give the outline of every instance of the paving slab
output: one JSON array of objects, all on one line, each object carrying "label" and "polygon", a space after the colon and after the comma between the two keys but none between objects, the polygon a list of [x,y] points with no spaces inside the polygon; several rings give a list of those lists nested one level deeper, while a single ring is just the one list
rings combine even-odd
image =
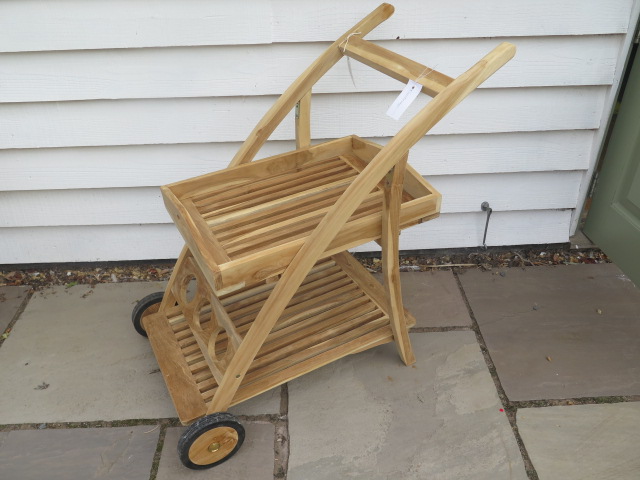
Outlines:
[{"label": "paving slab", "polygon": [[[416,318],[416,327],[434,327],[471,326],[471,321],[467,308],[452,272],[448,271],[436,271],[432,272],[404,272],[400,274],[404,305]],[[374,274],[377,279],[382,283],[382,274]]]},{"label": "paving slab", "polygon": [[281,387],[276,387],[259,395],[230,408],[229,407],[229,412],[236,415],[251,416],[270,414],[280,414],[281,391]]},{"label": "paving slab", "polygon": [[473,333],[467,331],[410,334],[417,360],[414,367],[406,367],[399,361],[394,344],[389,344],[347,357],[301,377],[289,383],[289,429],[290,435],[289,480],[340,479],[344,478],[370,480],[398,478],[405,479],[527,479],[524,465],[507,418],[500,410],[501,405]]},{"label": "paving slab", "polygon": [[640,378],[638,367],[640,363],[640,291],[614,264],[592,264],[592,265],[546,266],[507,269],[498,271],[469,270],[459,276],[507,396],[512,400],[555,399],[599,396],[640,395]]},{"label": "paving slab", "polygon": [[179,459],[177,452],[177,446],[179,438],[184,428],[178,427],[167,429],[156,480],[199,479],[223,478],[227,479],[274,480],[274,441],[275,429],[272,424],[260,423],[243,423],[246,435],[245,440],[240,450],[229,460],[211,469],[203,470],[192,470],[183,466]]},{"label": "paving slab", "polygon": [[151,426],[134,426],[136,427],[55,429],[37,430],[19,430],[6,433],[3,442],[0,436],[0,477],[4,480],[57,480],[82,479],[147,480],[150,474],[159,434],[159,429],[149,433]]},{"label": "paving slab", "polygon": [[587,480],[613,479],[620,480],[637,480],[640,476],[640,403],[621,403],[613,404],[561,406],[518,410],[517,421],[521,436],[540,479]]},{"label": "paving slab", "polygon": [[[131,310],[137,301],[148,294],[165,288],[161,282],[135,282],[131,283],[101,284],[90,290],[87,286],[56,287],[37,293],[33,296],[9,337],[0,349],[0,424],[110,420],[176,417],[175,411],[148,340],[135,332],[131,324]],[[279,389],[247,404],[248,414],[279,412]],[[233,411],[244,414],[241,404]]]},{"label": "paving slab", "polygon": [[9,324],[12,320],[27,297],[30,287],[22,286],[0,286],[0,333],[5,331]]}]

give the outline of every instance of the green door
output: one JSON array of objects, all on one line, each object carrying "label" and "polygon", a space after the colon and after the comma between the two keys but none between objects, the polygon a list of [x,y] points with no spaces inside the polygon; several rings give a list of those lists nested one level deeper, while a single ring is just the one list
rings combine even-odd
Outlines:
[{"label": "green door", "polygon": [[640,51],[634,59],[622,99],[618,117],[614,125],[595,191],[592,206],[589,212],[584,230],[588,237],[593,241],[640,287]]}]

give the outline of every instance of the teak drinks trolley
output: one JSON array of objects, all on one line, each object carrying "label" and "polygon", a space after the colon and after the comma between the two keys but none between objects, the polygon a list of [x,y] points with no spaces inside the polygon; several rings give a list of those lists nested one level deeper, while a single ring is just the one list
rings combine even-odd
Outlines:
[{"label": "teak drinks trolley", "polygon": [[[454,79],[367,41],[363,37],[393,13],[393,6],[384,3],[338,39],[283,93],[254,129],[226,169],[162,187],[165,204],[186,242],[165,292],[154,293],[137,303],[132,319],[138,332],[148,336],[181,422],[189,426],[180,439],[177,450],[184,465],[195,469],[209,468],[230,458],[240,447],[245,436],[241,423],[226,409],[344,356],[394,341],[402,361],[408,365],[415,361],[407,330],[416,320],[402,306],[398,260],[399,230],[438,216],[442,196],[406,163],[409,151],[441,118],[514,55],[514,45],[502,43],[470,69]],[[310,104],[312,86],[345,55],[405,83],[413,79],[432,100],[383,147],[354,135],[310,146]],[[295,107],[296,150],[252,162],[254,156],[290,110]],[[346,250],[374,240],[381,244],[384,285],[379,284]]]}]

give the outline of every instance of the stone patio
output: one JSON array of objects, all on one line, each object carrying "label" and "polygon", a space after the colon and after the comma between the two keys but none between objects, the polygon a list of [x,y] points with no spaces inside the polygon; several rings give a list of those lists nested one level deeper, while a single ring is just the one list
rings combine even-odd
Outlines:
[{"label": "stone patio", "polygon": [[[402,366],[392,343],[342,359],[233,408],[246,427],[246,440],[238,455],[211,471],[191,471],[181,466],[175,449],[182,430],[147,340],[134,333],[129,317],[136,300],[165,286],[160,282],[121,283],[54,288],[34,293],[20,314],[27,290],[2,286],[5,302],[0,302],[0,320],[9,324],[19,312],[9,336],[0,347],[0,476],[2,480],[40,478],[101,478],[136,479],[219,478],[358,479],[556,479],[637,478],[640,419],[640,292],[614,265],[584,265],[483,271],[475,270],[402,273],[406,305],[418,319],[411,337],[418,362],[413,367]],[[569,399],[576,405],[532,408],[529,400]],[[486,361],[494,363],[498,375],[493,377]]]},{"label": "stone patio", "polygon": [[26,300],[29,292],[29,287],[0,287],[0,332],[4,332],[19,311],[23,304]]},{"label": "stone patio", "polygon": [[459,277],[494,363],[506,394],[512,400],[555,399],[604,396],[640,395],[640,290],[613,264],[516,268],[494,272],[483,272],[477,269],[464,271]]}]

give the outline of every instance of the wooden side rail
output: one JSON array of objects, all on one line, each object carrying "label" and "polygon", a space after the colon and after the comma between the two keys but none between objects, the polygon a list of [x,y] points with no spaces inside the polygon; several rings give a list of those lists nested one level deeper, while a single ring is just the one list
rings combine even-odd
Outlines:
[{"label": "wooden side rail", "polygon": [[412,79],[423,86],[422,91],[432,97],[443,91],[454,79],[446,75],[403,56],[354,35],[349,40],[344,48],[344,54],[404,83]]},{"label": "wooden side rail", "polygon": [[454,80],[403,127],[395,137],[385,146],[351,184],[319,223],[292,260],[263,306],[230,363],[207,412],[225,411],[231,403],[257,353],[282,313],[310,270],[354,212],[366,197],[397,163],[403,159],[411,147],[451,110],[515,54],[515,47],[508,43],[502,43],[467,71]]},{"label": "wooden side rail", "polygon": [[240,165],[251,161],[272,133],[298,101],[309,92],[315,83],[339,60],[343,57],[341,46],[351,34],[358,32],[362,35],[367,34],[393,14],[395,8],[391,5],[383,3],[339,38],[298,77],[287,89],[267,112],[249,135],[231,162],[230,166]]}]

